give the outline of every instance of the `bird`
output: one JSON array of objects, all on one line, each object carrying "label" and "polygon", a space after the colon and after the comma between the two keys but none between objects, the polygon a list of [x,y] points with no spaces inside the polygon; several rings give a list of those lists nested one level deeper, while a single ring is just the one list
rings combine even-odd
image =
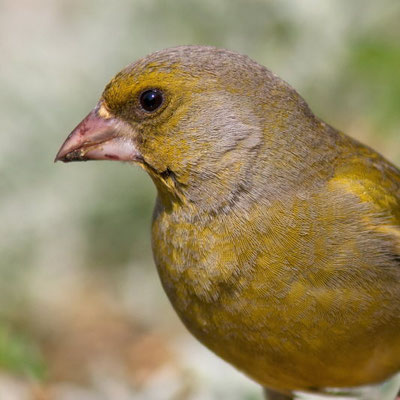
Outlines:
[{"label": "bird", "polygon": [[162,285],[174,309],[187,329],[206,347],[262,386],[267,399],[394,399],[400,386],[400,185],[400,171],[381,155],[315,116],[305,101],[291,86],[268,69],[245,55],[216,47],[188,45],[169,48],[153,53],[127,66],[108,83],[95,107],[67,138],[56,156],[56,161],[114,160],[138,165],[148,173],[157,190],[151,230],[153,255]]}]

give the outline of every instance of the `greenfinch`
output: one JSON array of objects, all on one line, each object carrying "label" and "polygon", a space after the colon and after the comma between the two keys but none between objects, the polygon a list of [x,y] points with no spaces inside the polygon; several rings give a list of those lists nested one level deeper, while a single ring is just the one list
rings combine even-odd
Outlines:
[{"label": "greenfinch", "polygon": [[289,85],[266,68],[247,57],[227,50],[198,46],[183,46],[157,52],[128,66],[116,75],[106,87],[97,105],[66,139],[55,159],[60,161],[119,160],[138,165],[148,172],[158,191],[152,222],[152,247],[161,282],[174,308],[188,330],[209,349],[262,385],[269,399],[326,398],[393,399],[396,394],[400,361],[400,171],[373,150],[340,132],[315,116],[301,96]]}]

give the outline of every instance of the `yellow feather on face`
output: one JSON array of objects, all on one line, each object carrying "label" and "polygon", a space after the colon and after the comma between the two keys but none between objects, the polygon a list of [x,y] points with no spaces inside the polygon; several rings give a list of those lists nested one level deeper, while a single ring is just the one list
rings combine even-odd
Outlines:
[{"label": "yellow feather on face", "polygon": [[[354,387],[382,382],[400,370],[400,172],[380,155],[319,120],[296,91],[267,69],[242,55],[210,47],[188,46],[169,49],[153,54],[125,68],[106,87],[95,115],[116,125],[112,138],[135,147],[132,158],[150,174],[159,191],[152,223],[152,243],[155,260],[163,286],[173,306],[187,328],[207,347],[264,386],[289,396],[297,390],[321,392],[330,387]],[[150,90],[162,95],[162,102],[153,110],[146,110],[141,102],[143,94]],[[59,159],[70,160],[62,151]]]}]

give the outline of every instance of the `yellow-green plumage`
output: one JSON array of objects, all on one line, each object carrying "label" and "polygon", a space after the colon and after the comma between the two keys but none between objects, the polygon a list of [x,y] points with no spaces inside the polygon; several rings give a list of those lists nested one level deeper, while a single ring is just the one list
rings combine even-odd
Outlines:
[{"label": "yellow-green plumage", "polygon": [[[378,179],[377,170],[365,170],[357,177],[357,169],[349,176],[343,170],[343,158],[337,168],[339,173],[319,188],[276,199],[268,206],[253,204],[239,213],[233,212],[192,221],[192,211],[183,217],[181,206],[174,210],[165,211],[159,202],[153,224],[153,250],[163,285],[181,319],[196,337],[219,355],[247,373],[263,385],[277,389],[352,386],[379,381],[399,370],[400,344],[399,261],[399,236],[395,227],[396,213],[381,206],[397,200],[381,193],[384,188],[368,179]],[[393,170],[388,164],[389,171],[379,173],[379,180],[388,179]],[[363,201],[372,188],[376,196]]]},{"label": "yellow-green plumage", "polygon": [[[128,67],[115,77],[106,88],[99,105],[113,117],[129,125],[130,133],[117,131],[135,144],[141,158],[135,161],[148,171],[159,191],[153,218],[152,241],[155,261],[165,290],[179,316],[190,331],[210,349],[264,386],[289,395],[294,390],[322,390],[326,387],[354,387],[383,381],[400,370],[400,172],[377,153],[332,128],[314,116],[304,101],[292,88],[269,71],[246,57],[215,48],[189,46],[166,50],[152,55]],[[157,88],[165,94],[163,105],[154,112],[145,114],[138,103],[140,93],[150,88]]]}]

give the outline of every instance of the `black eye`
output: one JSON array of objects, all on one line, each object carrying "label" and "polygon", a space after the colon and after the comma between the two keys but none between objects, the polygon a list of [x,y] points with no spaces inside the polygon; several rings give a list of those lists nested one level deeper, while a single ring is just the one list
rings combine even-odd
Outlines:
[{"label": "black eye", "polygon": [[163,102],[163,95],[161,91],[157,89],[152,89],[146,91],[141,94],[140,99],[140,103],[142,107],[145,111],[151,112],[155,110],[160,107]]}]

